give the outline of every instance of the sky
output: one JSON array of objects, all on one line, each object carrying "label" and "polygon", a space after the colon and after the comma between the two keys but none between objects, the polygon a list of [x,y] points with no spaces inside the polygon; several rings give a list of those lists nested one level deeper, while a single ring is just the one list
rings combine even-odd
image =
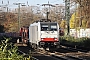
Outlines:
[{"label": "sky", "polygon": [[[64,1],[62,0],[4,0],[0,0],[0,5],[4,5],[8,4],[8,1],[9,1],[9,7],[12,8],[17,7],[12,3],[25,3],[26,6],[28,4],[29,6],[34,5],[41,4],[39,5],[45,4],[49,3],[47,2],[49,1],[50,4],[64,4]],[[26,2],[28,1],[28,3]]]}]

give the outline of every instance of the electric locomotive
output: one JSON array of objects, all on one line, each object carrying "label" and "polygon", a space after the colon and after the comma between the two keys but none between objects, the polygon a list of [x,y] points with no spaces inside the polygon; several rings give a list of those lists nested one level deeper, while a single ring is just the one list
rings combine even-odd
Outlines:
[{"label": "electric locomotive", "polygon": [[41,47],[42,48],[46,48],[44,49],[53,47],[55,48],[58,47],[60,43],[59,40],[59,26],[57,22],[53,22],[46,20],[44,21],[39,21],[34,23],[29,26],[29,40],[30,44],[32,47],[33,48]]}]

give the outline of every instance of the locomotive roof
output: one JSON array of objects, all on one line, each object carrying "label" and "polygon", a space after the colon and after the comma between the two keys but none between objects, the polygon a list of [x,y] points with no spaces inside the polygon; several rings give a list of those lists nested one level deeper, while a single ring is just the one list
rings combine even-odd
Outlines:
[{"label": "locomotive roof", "polygon": [[58,23],[56,22],[39,22],[44,24],[45,23]]},{"label": "locomotive roof", "polygon": [[43,19],[39,20],[29,25],[32,26],[37,25],[41,23],[43,24],[46,23],[58,23],[53,21],[52,22],[49,18],[48,20],[46,19]]},{"label": "locomotive roof", "polygon": [[42,20],[37,20],[36,23],[41,22],[46,22],[46,23],[50,22],[54,22],[54,23],[56,22],[49,19],[40,19]]},{"label": "locomotive roof", "polygon": [[34,22],[36,23],[30,24],[30,26],[35,26],[36,24],[36,26],[40,24],[48,24],[53,23],[51,24],[56,23],[57,25],[57,22],[36,22],[38,23]]}]

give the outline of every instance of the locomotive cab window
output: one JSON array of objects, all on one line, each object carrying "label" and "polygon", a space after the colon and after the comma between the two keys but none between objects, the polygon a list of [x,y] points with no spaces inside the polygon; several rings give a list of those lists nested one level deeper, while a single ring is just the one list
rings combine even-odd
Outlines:
[{"label": "locomotive cab window", "polygon": [[50,31],[57,31],[57,25],[54,24],[50,26]]},{"label": "locomotive cab window", "polygon": [[49,26],[44,24],[42,24],[41,27],[41,31],[47,31],[49,28]]}]

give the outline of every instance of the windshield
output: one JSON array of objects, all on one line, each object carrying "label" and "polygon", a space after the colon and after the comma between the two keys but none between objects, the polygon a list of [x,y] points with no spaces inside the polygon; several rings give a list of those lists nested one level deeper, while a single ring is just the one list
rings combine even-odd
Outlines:
[{"label": "windshield", "polygon": [[57,31],[57,24],[55,23],[51,24],[53,23],[50,23],[46,24],[41,24],[41,31]]},{"label": "windshield", "polygon": [[48,25],[41,25],[41,31],[46,31],[50,28],[49,27]]},{"label": "windshield", "polygon": [[57,25],[51,25],[50,27],[50,31],[57,31]]}]

